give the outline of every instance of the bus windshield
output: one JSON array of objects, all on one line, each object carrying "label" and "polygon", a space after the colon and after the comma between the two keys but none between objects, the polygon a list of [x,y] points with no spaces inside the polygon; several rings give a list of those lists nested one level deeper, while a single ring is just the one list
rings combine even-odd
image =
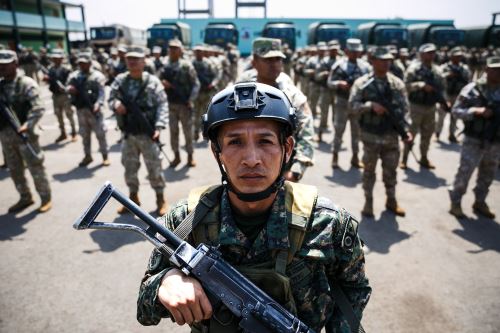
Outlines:
[{"label": "bus windshield", "polygon": [[432,42],[439,46],[453,46],[462,45],[464,38],[464,32],[460,30],[452,29],[440,29],[432,32]]},{"label": "bus windshield", "polygon": [[229,42],[236,44],[235,31],[234,29],[214,28],[207,28],[205,32],[205,42],[209,44],[218,45],[223,47]]},{"label": "bus windshield", "polygon": [[116,28],[112,27],[103,27],[101,28],[91,28],[91,39],[96,40],[103,40],[112,39],[116,38]]},{"label": "bus windshield", "polygon": [[376,31],[375,44],[378,45],[396,45],[399,47],[406,46],[407,38],[408,38],[406,29],[394,28],[384,28]]},{"label": "bus windshield", "polygon": [[155,39],[159,39],[168,40],[172,39],[177,36],[176,35],[176,30],[172,28],[154,28],[149,31],[150,34],[149,37]]},{"label": "bus windshield", "polygon": [[343,44],[348,37],[349,39],[349,29],[341,28],[326,28],[322,29],[320,28],[317,32],[317,42],[321,41],[328,42],[331,40],[337,40]]}]

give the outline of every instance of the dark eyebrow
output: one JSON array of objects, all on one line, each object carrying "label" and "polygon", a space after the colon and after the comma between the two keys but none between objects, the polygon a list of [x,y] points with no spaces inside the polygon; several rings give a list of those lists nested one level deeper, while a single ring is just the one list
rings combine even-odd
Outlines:
[{"label": "dark eyebrow", "polygon": [[[236,131],[232,132],[225,133],[223,137],[225,138],[229,138],[240,137],[242,134],[242,132]],[[277,137],[276,133],[274,133],[274,132],[270,130],[262,133],[258,133],[258,136],[263,137]]]}]

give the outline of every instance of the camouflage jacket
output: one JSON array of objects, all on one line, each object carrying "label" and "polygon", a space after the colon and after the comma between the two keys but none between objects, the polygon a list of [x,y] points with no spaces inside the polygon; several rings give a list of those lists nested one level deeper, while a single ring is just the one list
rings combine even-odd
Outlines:
[{"label": "camouflage jacket", "polygon": [[[143,72],[141,80],[135,80],[131,78],[129,72],[118,75],[112,84],[108,103],[111,109],[115,109],[115,104],[122,95],[122,91],[125,93],[127,98],[135,101],[141,110],[149,121],[152,128],[162,129],[166,127],[168,116],[168,103],[164,88],[159,79],[155,76],[147,72]],[[120,126],[120,121],[123,121],[130,116],[128,112],[125,116],[116,115]],[[142,92],[139,97],[137,95],[142,88]],[[143,87],[144,83],[147,85]]]},{"label": "camouflage jacket", "polygon": [[[282,72],[276,80],[276,87],[285,93],[289,99],[292,105],[296,110],[298,126],[295,136],[296,141],[294,149],[294,156],[290,170],[302,176],[306,168],[314,164],[314,148],[313,143],[314,131],[312,113],[308,104],[306,96],[293,84],[293,80],[286,74]],[[257,72],[254,68],[242,73],[237,82],[257,81]]]},{"label": "camouflage jacket", "polygon": [[421,61],[414,61],[407,69],[405,73],[405,82],[409,97],[410,103],[433,106],[437,103],[436,99],[432,97],[434,93],[427,93],[422,90],[426,84],[430,84],[434,86],[437,93],[444,93],[444,79],[440,67],[434,64],[429,68],[423,65]]},{"label": "camouflage jacket", "polygon": [[400,121],[403,120],[405,130],[408,130],[408,114],[409,104],[405,87],[404,82],[389,71],[384,79],[375,78],[373,74],[367,74],[356,80],[352,86],[349,101],[349,106],[353,112],[361,114],[362,132],[362,137],[363,141],[375,143],[384,142],[398,142],[398,133],[392,128],[382,133],[374,133],[377,131],[367,131],[363,124],[363,117],[368,114],[376,120],[380,121],[381,126],[392,123],[387,115],[378,116],[372,110],[372,103],[375,102],[381,103],[381,98],[386,100],[391,105],[393,113]]},{"label": "camouflage jacket", "polygon": [[200,88],[200,83],[195,69],[190,61],[182,58],[181,58],[174,62],[168,59],[164,66],[162,73],[160,75],[160,79],[169,81],[174,86],[166,91],[169,103],[180,104],[184,104],[195,101],[198,95]]},{"label": "camouflage jacket", "polygon": [[471,73],[468,66],[466,64],[460,63],[456,65],[451,62],[449,62],[442,65],[441,69],[443,76],[445,80],[446,92],[449,98],[452,98],[457,96],[465,85],[467,85],[471,80]]},{"label": "camouflage jacket", "polygon": [[[0,80],[0,98],[10,105],[14,111],[21,125],[26,124],[30,132],[35,132],[36,125],[41,118],[45,109],[40,94],[39,87],[35,81],[18,70],[15,77],[12,81]],[[7,120],[0,116],[0,129],[10,125],[8,125]]]},{"label": "camouflage jacket", "polygon": [[59,86],[57,83],[58,80],[63,86],[65,84],[71,72],[71,67],[62,64],[56,67],[55,65],[51,66],[48,70],[48,77],[49,89],[54,95],[67,94],[62,88],[64,87]]},{"label": "camouflage jacket", "polygon": [[207,86],[211,85],[215,88],[218,84],[220,79],[216,70],[216,68],[206,57],[200,60],[193,59],[192,63],[197,73],[200,84],[200,91],[205,92],[209,90]]},{"label": "camouflage jacket", "polygon": [[[371,291],[365,272],[365,262],[362,244],[357,233],[357,222],[344,210],[340,209],[327,199],[319,197],[313,210],[311,223],[301,247],[287,267],[287,275],[291,280],[293,298],[297,306],[298,317],[316,332],[320,332],[327,321],[331,320],[335,332],[350,332],[348,325],[330,293],[331,284],[339,284],[346,294],[358,318],[362,317],[362,312],[369,299]],[[282,188],[278,193],[270,212],[266,225],[252,244],[237,227],[232,214],[232,210],[226,190],[222,193],[219,209],[219,226],[218,240],[211,245],[219,245],[223,258],[233,265],[249,265],[273,261],[273,250],[289,249],[287,214],[285,204],[285,192]],[[158,301],[157,294],[162,278],[170,268],[169,261],[154,250],[149,265],[141,284],[138,299],[137,319],[142,325],[157,325],[162,318],[169,317],[169,313]],[[181,201],[165,216],[159,220],[172,231],[187,215],[187,201]],[[345,237],[351,237],[351,247],[346,247]],[[302,274],[293,274],[298,271]]]},{"label": "camouflage jacket", "polygon": [[355,80],[371,71],[371,67],[369,63],[361,59],[357,59],[356,63],[350,62],[347,58],[336,57],[339,59],[333,65],[330,72],[329,76],[327,80],[327,86],[332,89],[336,91],[338,96],[347,100],[349,97],[349,93],[339,89],[337,89],[340,81],[346,81],[352,86]]},{"label": "camouflage jacket", "polygon": [[[84,85],[87,92],[91,91],[90,95],[89,97],[92,103],[97,103],[102,106],[104,105],[105,95],[104,87],[106,80],[105,76],[99,71],[91,68],[89,73],[85,73],[79,70],[74,71],[69,75],[67,85],[73,85],[77,89],[81,88],[82,82],[85,82]],[[79,99],[72,95],[72,102],[75,106],[75,102]],[[78,103],[76,103],[77,108],[79,108]],[[82,95],[80,91],[79,93],[80,97]]]},{"label": "camouflage jacket", "polygon": [[327,82],[328,76],[332,67],[336,60],[336,57],[324,56],[326,57],[321,58],[315,70],[315,80],[316,82],[324,87],[327,87]]}]

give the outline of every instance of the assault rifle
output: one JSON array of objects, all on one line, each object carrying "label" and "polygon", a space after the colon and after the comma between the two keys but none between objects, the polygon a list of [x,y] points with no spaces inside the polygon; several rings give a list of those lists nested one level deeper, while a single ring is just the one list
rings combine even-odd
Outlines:
[{"label": "assault rifle", "polygon": [[433,88],[433,92],[431,93],[435,99],[437,104],[439,104],[443,111],[447,112],[451,112],[451,108],[449,107],[445,97],[443,93],[443,89],[437,83],[435,79],[434,74],[430,71],[426,71],[423,76],[423,79],[426,84],[429,85]]},{"label": "assault rifle", "polygon": [[92,112],[95,102],[93,102],[89,94],[95,94],[90,87],[87,87],[87,77],[83,77],[79,79],[75,77],[69,84],[74,86],[78,92],[74,95],[70,95],[72,96],[72,104],[79,108],[89,108]]},{"label": "assault rifle", "polygon": [[479,96],[486,108],[490,109],[493,113],[491,121],[486,120],[485,123],[484,130],[482,131],[481,144],[482,146],[487,141],[492,142],[497,134],[500,128],[500,102],[494,102],[487,99],[479,87],[475,89],[479,94]]},{"label": "assault rifle", "polygon": [[[114,187],[110,182],[106,182],[99,191],[93,202],[73,226],[76,230],[89,229],[132,231],[138,233],[151,242],[163,254],[169,257],[170,263],[187,275],[197,279],[206,291],[213,306],[223,303],[239,320],[239,327],[246,333],[270,333],[274,332],[291,333],[314,333],[309,327],[271,298],[224,260],[217,248],[201,244],[195,248],[177,236],[157,221]],[[98,222],[94,221],[112,196],[149,226],[146,230],[131,224]],[[192,212],[199,212],[198,207]],[[195,215],[188,215],[187,219]],[[202,197],[202,202],[207,197]]]},{"label": "assault rifle", "polygon": [[64,84],[59,80],[55,77],[51,77],[50,72],[50,70],[46,67],[40,64],[40,69],[43,73],[43,74],[48,76],[49,78],[49,85],[55,85],[59,89],[61,93],[64,92],[66,92],[66,88]]},{"label": "assault rifle", "polygon": [[21,126],[18,118],[15,113],[4,99],[5,98],[0,98],[0,116],[3,116],[10,126],[22,140],[24,144],[28,149],[28,150],[36,160],[41,161],[43,158],[41,152],[37,152],[35,148],[31,144],[26,133],[18,132]]}]

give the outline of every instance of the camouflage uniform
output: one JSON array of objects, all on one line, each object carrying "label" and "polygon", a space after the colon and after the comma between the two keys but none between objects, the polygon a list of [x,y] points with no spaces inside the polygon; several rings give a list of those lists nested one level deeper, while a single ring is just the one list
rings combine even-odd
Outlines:
[{"label": "camouflage uniform", "polygon": [[318,54],[309,58],[306,63],[304,67],[304,74],[308,80],[307,83],[308,86],[306,95],[309,101],[310,106],[312,113],[314,119],[317,113],[317,107],[319,98],[320,90],[320,86],[315,80],[315,70],[321,60]]},{"label": "camouflage uniform", "polygon": [[310,56],[306,53],[296,60],[298,61],[297,62],[295,67],[295,71],[296,75],[299,79],[300,83],[300,89],[304,95],[308,96],[308,79],[304,74],[304,67],[309,57]]},{"label": "camouflage uniform", "polygon": [[333,151],[334,155],[339,153],[342,143],[342,139],[348,119],[350,121],[351,131],[351,143],[353,156],[359,152],[359,138],[360,134],[359,121],[359,115],[350,111],[348,105],[349,92],[346,92],[338,89],[338,85],[339,81],[346,81],[351,84],[357,79],[363,75],[367,74],[371,70],[370,65],[361,59],[357,59],[356,63],[350,62],[346,57],[336,62],[332,68],[327,83],[328,87],[335,90],[336,94],[335,105],[335,118],[334,125],[335,129]]},{"label": "camouflage uniform", "polygon": [[332,108],[332,123],[334,120],[334,110],[335,96],[334,92],[327,85],[327,81],[329,73],[331,69],[337,58],[338,57],[334,57],[326,56],[321,59],[316,69],[315,77],[316,81],[320,84],[320,94],[319,101],[321,114],[319,130],[320,132],[324,132],[328,127],[328,116],[330,105]]},{"label": "camouflage uniform", "polygon": [[160,77],[161,80],[168,80],[174,87],[166,91],[169,105],[169,117],[170,139],[171,147],[175,154],[179,155],[179,120],[181,123],[186,143],[186,150],[188,154],[193,154],[193,141],[192,137],[193,131],[192,119],[193,115],[193,110],[186,105],[190,102],[194,104],[199,92],[200,86],[196,71],[190,61],[181,58],[175,62],[167,61]]},{"label": "camouflage uniform", "polygon": [[373,202],[373,190],[376,178],[375,172],[378,159],[382,160],[382,177],[386,190],[388,202],[396,202],[397,168],[400,154],[398,134],[391,125],[391,121],[386,115],[380,116],[375,114],[372,110],[372,102],[380,102],[381,95],[393,104],[393,110],[401,120],[405,118],[409,106],[404,82],[391,73],[387,73],[386,79],[376,78],[371,74],[367,74],[356,80],[351,90],[349,102],[351,109],[360,115],[361,138],[363,143],[363,161],[364,165],[363,178],[363,188],[367,202]]},{"label": "camouflage uniform", "polygon": [[[465,193],[474,169],[478,168],[477,184],[474,190],[476,202],[484,202],[486,198],[491,184],[495,176],[500,159],[500,128],[498,125],[500,98],[500,87],[492,88],[486,84],[486,78],[482,78],[465,86],[460,93],[452,110],[453,115],[465,122],[465,138],[463,142],[459,167],[456,174],[450,193],[451,202],[459,204],[462,197]],[[483,117],[475,117],[471,110],[472,107],[483,107],[487,105],[478,92],[478,88],[488,101],[497,104],[497,109],[494,118],[485,121]],[[484,138],[485,132],[484,123],[492,122],[496,120],[497,124],[496,133],[494,133],[491,141]]]},{"label": "camouflage uniform", "polygon": [[[91,132],[94,131],[99,144],[99,150],[103,155],[107,155],[108,151],[106,136],[106,128],[104,122],[104,118],[101,110],[96,113],[94,113],[91,106],[82,104],[78,97],[72,97],[72,104],[77,108],[77,112],[79,127],[79,132],[82,138],[85,156],[91,156]],[[82,85],[87,89],[92,92],[91,102],[99,104],[102,109],[105,97],[104,86],[106,80],[103,74],[99,71],[90,68],[89,73],[85,73],[79,70],[72,72],[68,78],[67,85],[71,85],[75,87]],[[80,91],[77,96],[82,94]]]},{"label": "camouflage uniform", "polygon": [[[320,332],[327,321],[331,321],[333,332],[350,332],[349,326],[341,312],[335,306],[335,302],[330,293],[330,286],[335,283],[340,285],[350,301],[357,317],[361,318],[362,312],[370,297],[371,289],[364,271],[364,256],[361,242],[357,233],[357,222],[344,210],[338,208],[328,199],[320,197],[314,207],[310,224],[301,248],[294,256],[286,268],[285,277],[290,279],[292,296],[297,308],[297,316],[314,331]],[[275,261],[273,254],[274,250],[289,250],[289,228],[286,218],[290,213],[286,207],[284,189],[278,193],[263,228],[253,242],[240,230],[233,214],[226,190],[221,194],[218,205],[210,214],[218,227],[215,234],[206,241],[211,245],[218,245],[224,259],[239,269]],[[157,300],[158,289],[162,279],[170,267],[169,261],[158,252],[154,251],[140,287],[137,314],[138,321],[144,325],[157,325],[161,319],[170,317],[169,313]],[[188,208],[187,201],[181,201],[160,221],[172,231],[186,217]],[[353,246],[347,247],[342,240],[348,236]],[[200,332],[199,325],[194,325],[191,332]],[[187,240],[194,243],[191,235]],[[272,286],[263,286],[264,290]]]},{"label": "camouflage uniform", "polygon": [[[9,125],[6,119],[0,116],[0,138],[5,160],[10,172],[10,175],[22,200],[31,201],[31,194],[25,174],[25,165],[27,166],[34,180],[35,187],[43,202],[50,202],[51,194],[50,185],[48,179],[43,163],[43,158],[36,158],[28,149],[21,139]],[[18,118],[21,125],[27,124],[28,128],[28,140],[35,150],[41,154],[41,149],[38,142],[38,135],[36,127],[43,114],[44,110],[43,103],[40,97],[39,88],[34,80],[24,75],[18,70],[15,79],[9,82],[4,79],[0,80],[0,94],[12,108]]]},{"label": "camouflage uniform", "polygon": [[[162,173],[159,147],[151,138],[147,132],[148,130],[138,125],[131,115],[132,110],[127,110],[127,115],[117,115],[117,121],[121,129],[124,133],[124,139],[122,145],[122,157],[121,161],[125,169],[125,181],[131,193],[137,193],[139,189],[139,181],[137,174],[140,167],[140,155],[142,154],[147,168],[150,184],[157,194],[162,194],[165,187],[165,181]],[[114,106],[118,99],[123,97],[122,91],[129,100],[134,100],[140,108],[150,125],[152,129],[163,129],[166,127],[168,108],[167,98],[163,86],[157,77],[147,72],[143,72],[141,80],[136,80],[131,78],[128,71],[117,76],[111,86],[110,96],[108,101],[110,106]]]},{"label": "camouflage uniform", "polygon": [[57,68],[55,65],[49,68],[48,76],[49,80],[49,89],[52,93],[52,97],[54,112],[56,115],[58,121],[61,134],[65,134],[64,117],[63,118],[64,113],[70,122],[72,136],[76,136],[76,126],[74,118],[74,111],[71,105],[71,101],[69,95],[62,89],[65,87],[60,87],[57,83],[58,80],[63,86],[67,82],[71,69],[63,65],[57,66]]},{"label": "camouflage uniform", "polygon": [[[307,98],[298,88],[293,85],[293,81],[289,76],[282,72],[276,80],[277,88],[287,95],[292,105],[296,108],[296,112],[298,123],[298,128],[295,134],[295,141],[294,153],[289,170],[298,175],[300,179],[303,175],[307,167],[314,165],[314,149],[313,145],[314,135],[313,118],[309,107],[307,103]],[[254,68],[245,72],[238,78],[237,82],[257,81],[257,72]]]}]

